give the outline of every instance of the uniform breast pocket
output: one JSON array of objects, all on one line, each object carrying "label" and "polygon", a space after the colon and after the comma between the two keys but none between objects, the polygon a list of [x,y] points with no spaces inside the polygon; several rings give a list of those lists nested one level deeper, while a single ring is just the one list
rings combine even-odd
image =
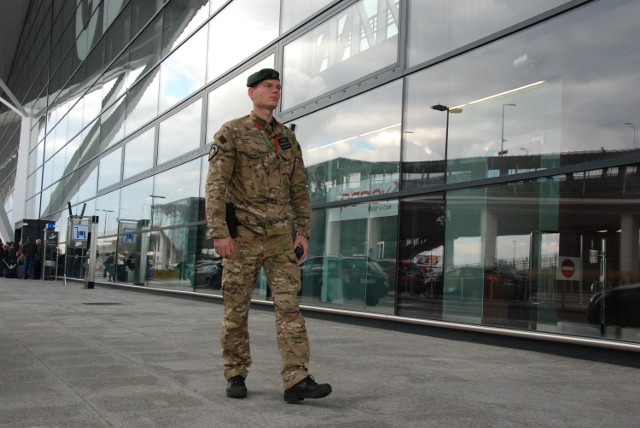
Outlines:
[{"label": "uniform breast pocket", "polygon": [[251,197],[256,197],[264,186],[265,175],[267,163],[268,153],[250,142],[243,141],[238,147],[235,169],[235,173],[239,186],[243,189],[246,196]]},{"label": "uniform breast pocket", "polygon": [[295,160],[291,150],[281,150],[278,156],[279,157],[280,167],[281,174],[287,177],[290,177],[293,171],[294,164]]}]

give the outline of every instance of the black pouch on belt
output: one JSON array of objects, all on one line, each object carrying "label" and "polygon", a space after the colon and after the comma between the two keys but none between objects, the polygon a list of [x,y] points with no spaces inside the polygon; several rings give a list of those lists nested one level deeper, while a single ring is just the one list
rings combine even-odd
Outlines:
[{"label": "black pouch on belt", "polygon": [[235,212],[235,207],[233,203],[227,201],[226,206],[226,216],[225,220],[228,226],[229,234],[232,238],[237,238],[238,234],[237,230],[238,222]]}]

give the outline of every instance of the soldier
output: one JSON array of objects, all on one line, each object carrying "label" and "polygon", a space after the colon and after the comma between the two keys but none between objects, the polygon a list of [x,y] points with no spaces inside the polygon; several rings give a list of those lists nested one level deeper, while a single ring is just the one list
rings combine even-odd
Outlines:
[{"label": "soldier", "polygon": [[264,68],[248,77],[248,94],[254,104],[251,114],[225,123],[215,135],[209,156],[209,169],[206,186],[206,204],[208,223],[207,236],[214,239],[214,249],[223,259],[222,289],[225,313],[221,337],[222,354],[225,361],[224,374],[227,380],[226,395],[232,398],[244,398],[247,394],[245,381],[251,361],[247,319],[253,289],[259,270],[263,266],[275,308],[278,347],[281,355],[281,374],[284,390],[284,400],[288,402],[300,401],[306,398],[323,398],[332,392],[330,384],[318,384],[308,373],[309,343],[304,319],[299,309],[298,294],[301,286],[296,251],[303,257],[307,254],[311,212],[301,149],[293,132],[273,118],[272,114],[280,99],[281,87],[278,71]]}]

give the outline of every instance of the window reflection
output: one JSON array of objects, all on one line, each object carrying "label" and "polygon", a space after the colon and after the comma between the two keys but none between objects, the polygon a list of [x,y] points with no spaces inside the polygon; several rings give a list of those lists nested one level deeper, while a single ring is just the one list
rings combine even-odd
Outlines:
[{"label": "window reflection", "polygon": [[158,110],[159,82],[159,74],[157,68],[145,77],[128,92],[126,96],[126,107],[127,115],[125,121],[125,128],[126,134],[130,134],[157,116]]},{"label": "window reflection", "polygon": [[[265,0],[258,2],[247,0],[235,0],[225,8],[211,20],[208,26],[209,30],[207,81],[212,81],[262,47],[268,44],[278,36],[278,28],[280,4],[280,0]],[[251,37],[247,37],[247,28],[251,28]]]},{"label": "window reflection", "polygon": [[118,210],[120,202],[120,190],[117,190],[101,196],[96,199],[96,211],[95,215],[99,216],[99,220],[98,231],[100,236],[116,233],[117,232],[118,216]]},{"label": "window reflection", "polygon": [[85,181],[79,180],[81,183],[78,192],[78,201],[86,200],[94,197],[96,193],[97,187],[97,183],[98,171],[95,162],[81,168],[82,173],[81,177],[84,177],[86,175]]},{"label": "window reflection", "polygon": [[401,108],[402,82],[397,81],[377,89],[295,121],[297,138],[302,145],[309,189],[312,200],[317,202],[349,199],[365,196],[398,191],[398,167],[400,151]]},{"label": "window reflection", "polygon": [[[454,2],[444,2],[436,0],[410,0],[409,29],[409,39],[408,60],[409,66],[431,59],[486,36],[566,2],[566,0],[542,0],[534,2],[517,2],[506,7],[502,4],[489,0],[466,0]],[[482,15],[482,19],[477,18]]]},{"label": "window reflection", "polygon": [[310,17],[315,13],[334,0],[309,0],[302,2],[298,0],[282,0],[282,13],[280,34],[283,34],[297,24],[304,20],[305,18]]},{"label": "window reflection", "polygon": [[149,200],[144,199],[149,195],[153,194],[153,178],[148,178],[124,187],[121,190],[121,201],[118,218],[136,221],[141,220],[150,220],[151,207],[149,201]]},{"label": "window reflection", "polygon": [[300,266],[303,284],[301,293],[302,301],[306,301],[334,306],[344,306],[378,312],[392,313],[394,305],[393,294],[389,281],[389,273],[382,265],[388,258],[394,258],[397,250],[397,223],[398,205],[396,200],[377,203],[356,205],[325,210],[315,211],[312,225],[313,235],[309,255]]},{"label": "window reflection", "polygon": [[110,185],[117,183],[120,179],[122,156],[122,149],[118,148],[107,155],[100,159],[99,167],[98,188],[101,189]]},{"label": "window reflection", "polygon": [[[513,174],[613,157],[622,157],[634,150],[634,141],[629,123],[634,126],[633,113],[638,97],[617,77],[620,72],[627,76],[637,75],[640,58],[633,42],[616,37],[600,39],[596,45],[578,36],[588,28],[603,26],[614,20],[619,23],[622,34],[635,28],[635,23],[629,17],[639,6],[627,3],[606,9],[599,3],[578,10],[413,75],[408,78],[405,148],[404,158],[414,163],[406,167],[408,185],[425,185],[426,176],[443,175],[442,148],[447,147],[447,182],[451,183]],[[598,91],[584,90],[595,82],[607,92],[605,97]],[[441,112],[431,109],[436,103],[450,108]],[[477,75],[492,77],[478,82]]]},{"label": "window reflection", "polygon": [[[596,170],[473,189],[452,191],[447,194],[446,204],[437,196],[415,198],[402,202],[401,259],[423,263],[426,270],[424,288],[409,290],[398,282],[403,278],[398,267],[397,286],[400,315],[502,326],[596,337],[604,335],[633,338],[640,322],[633,314],[638,311],[637,283],[640,278],[640,248],[638,244],[640,225],[636,215],[640,176],[636,165]],[[607,318],[600,318],[603,301]]]},{"label": "window reflection", "polygon": [[261,69],[274,67],[274,56],[271,55],[244,72],[223,85],[210,92],[208,98],[207,138],[206,142],[211,143],[214,135],[226,121],[249,114],[251,110],[251,101],[247,93],[246,81],[249,75]]},{"label": "window reflection", "polygon": [[154,159],[155,131],[155,127],[146,131],[127,143],[125,147],[123,178],[125,179],[153,167]]},{"label": "window reflection", "polygon": [[159,174],[154,177],[154,196],[146,199],[151,205],[152,224],[154,227],[174,225],[198,221],[200,212],[204,210],[204,198],[199,197],[200,175],[200,158],[192,161],[170,170]]},{"label": "window reflection", "polygon": [[205,81],[206,63],[201,59],[202,52],[206,51],[207,35],[206,26],[194,35],[167,58],[163,62],[161,66],[160,77],[160,96],[159,113],[163,112],[196,91],[197,89],[201,88]]},{"label": "window reflection", "polygon": [[282,93],[282,106],[286,109],[336,88],[396,62],[397,58],[397,51],[399,16],[399,1],[380,2],[376,0],[362,0],[284,47],[284,74],[286,90]]},{"label": "window reflection", "polygon": [[202,116],[202,100],[199,99],[159,124],[159,137],[157,163],[160,164],[177,157],[180,155],[200,147],[200,136]]}]

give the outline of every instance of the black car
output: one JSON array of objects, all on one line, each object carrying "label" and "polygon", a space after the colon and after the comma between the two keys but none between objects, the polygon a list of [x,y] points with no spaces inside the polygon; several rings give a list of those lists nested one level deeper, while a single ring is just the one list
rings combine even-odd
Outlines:
[{"label": "black car", "polygon": [[[621,327],[640,327],[640,284],[633,284],[624,286],[608,288],[594,295],[590,301],[587,310],[587,319],[590,324],[613,325]],[[602,306],[604,301],[604,311]]]},{"label": "black car", "polygon": [[[300,266],[302,285],[301,295],[320,298],[325,281],[327,281],[330,287],[340,287],[340,292],[345,299],[360,299],[365,301],[368,306],[378,305],[380,299],[388,294],[388,288],[387,275],[382,268],[376,261],[363,257],[323,256],[307,258]],[[332,296],[328,293],[325,300],[331,300]]]},{"label": "black car", "polygon": [[221,259],[216,260],[200,260],[195,263],[193,274],[191,278],[193,289],[202,288],[221,289],[222,273],[222,268]]}]

